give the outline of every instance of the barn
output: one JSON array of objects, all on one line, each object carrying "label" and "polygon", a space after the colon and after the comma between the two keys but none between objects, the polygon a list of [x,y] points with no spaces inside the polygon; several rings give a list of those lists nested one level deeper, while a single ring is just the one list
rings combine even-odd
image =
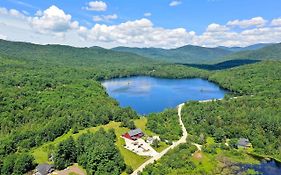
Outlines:
[{"label": "barn", "polygon": [[140,128],[136,128],[138,129],[131,130],[128,132],[122,135],[124,137],[132,140],[136,140],[144,136],[144,134]]}]

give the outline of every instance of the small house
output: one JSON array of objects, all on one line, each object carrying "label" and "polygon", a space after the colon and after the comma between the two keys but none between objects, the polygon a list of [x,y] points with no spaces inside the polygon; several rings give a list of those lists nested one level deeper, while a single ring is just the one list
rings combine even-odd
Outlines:
[{"label": "small house", "polygon": [[248,139],[244,138],[240,138],[237,143],[237,147],[240,148],[245,148],[243,149],[248,148],[252,147],[252,145]]},{"label": "small house", "polygon": [[151,137],[148,137],[146,140],[147,143],[150,144],[151,144],[156,140],[160,141],[160,140],[159,136],[155,136]]},{"label": "small house", "polygon": [[40,164],[36,167],[35,171],[35,175],[48,175],[52,173],[55,169],[54,170],[54,165],[46,164]]},{"label": "small house", "polygon": [[138,129],[131,130],[128,132],[122,135],[122,136],[131,140],[136,140],[144,136],[144,134],[140,128],[136,128]]},{"label": "small house", "polygon": [[147,143],[152,144],[154,140],[153,137],[148,137],[146,140]]}]

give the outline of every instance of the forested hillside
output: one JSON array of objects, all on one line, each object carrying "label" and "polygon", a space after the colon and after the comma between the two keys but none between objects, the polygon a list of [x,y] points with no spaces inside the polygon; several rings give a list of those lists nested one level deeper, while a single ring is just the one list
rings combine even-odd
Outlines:
[{"label": "forested hillside", "polygon": [[[237,150],[236,143],[239,138],[248,138],[254,148],[248,151],[254,154],[281,159],[281,104],[281,93],[280,89],[281,85],[281,62],[277,61],[265,61],[258,63],[244,66],[228,70],[218,72],[210,76],[209,79],[218,83],[224,87],[233,91],[233,94],[223,100],[203,103],[195,102],[190,102],[185,105],[182,110],[182,118],[189,134],[188,141],[198,143],[203,145],[203,150],[200,154],[200,158],[193,157],[184,157],[188,149],[179,147],[176,153],[173,151],[157,163],[150,166],[145,170],[143,174],[151,174],[159,172],[159,170],[173,174],[181,173],[196,174],[214,174],[218,172],[225,174],[237,173],[237,164],[251,162],[250,158],[242,151]],[[182,165],[172,168],[167,168],[174,163],[175,155],[182,157],[185,161],[189,162],[187,166]],[[172,130],[163,130],[165,135],[177,135]],[[148,118],[148,126],[156,122],[157,118]],[[170,127],[176,127],[173,122],[169,122]],[[237,98],[229,98],[232,96],[237,96]],[[162,120],[158,119],[159,123]]]},{"label": "forested hillside", "polygon": [[[0,167],[4,166],[2,174],[10,174],[19,170],[13,168],[14,162],[9,160],[21,159],[31,148],[36,147],[48,141],[52,141],[56,138],[68,132],[71,128],[74,130],[105,124],[111,121],[118,121],[126,123],[131,119],[139,116],[131,108],[120,108],[115,100],[109,97],[99,80],[115,77],[120,77],[136,75],[148,75],[179,78],[186,77],[207,77],[208,72],[196,69],[178,65],[163,64],[133,54],[121,53],[100,48],[76,48],[67,46],[53,45],[44,46],[26,43],[10,42],[1,40],[0,45],[0,135]],[[28,168],[20,167],[18,168],[29,170],[33,166],[32,159],[26,159],[25,162]]]},{"label": "forested hillside", "polygon": [[218,83],[222,86],[230,90],[237,92],[241,94],[250,95],[255,95],[253,96],[261,95],[269,97],[280,97],[281,93],[280,85],[281,83],[281,61],[264,61],[262,62],[250,65],[247,65],[240,67],[223,71],[217,72],[209,77],[209,79]]},{"label": "forested hillside", "polygon": [[233,52],[225,49],[217,48],[209,48],[197,46],[189,45],[174,49],[147,48],[137,48],[121,47],[113,48],[113,50],[125,52],[129,53],[133,53],[156,60],[165,61],[175,63],[204,63],[209,62],[214,59],[220,57],[227,55],[232,53]]},{"label": "forested hillside", "polygon": [[[130,108],[120,108],[115,100],[109,97],[99,81],[115,77],[121,77],[139,75],[144,75],[173,78],[202,77],[218,83],[223,87],[234,92],[230,96],[236,95],[244,97],[203,104],[204,103],[191,103],[183,108],[183,119],[194,141],[201,139],[202,143],[208,142],[206,138],[213,138],[218,146],[230,139],[236,139],[240,137],[248,137],[253,143],[255,153],[269,155],[280,159],[280,122],[280,112],[281,63],[277,61],[264,61],[250,65],[246,65],[241,67],[211,72],[187,66],[170,64],[166,62],[158,61],[133,54],[108,50],[96,47],[90,48],[79,48],[57,45],[48,45],[44,46],[26,43],[11,42],[0,40],[0,160],[1,174],[23,173],[35,167],[33,156],[28,154],[31,149],[53,140],[71,130],[76,131],[80,129],[106,124],[113,120],[125,124],[138,117],[135,111]],[[168,110],[158,114],[151,114],[151,121],[148,117],[147,127],[165,139],[177,139],[181,132],[176,120],[177,116],[175,110]],[[113,156],[105,161],[103,168],[113,164],[114,160],[120,160],[120,164],[113,171],[117,174],[124,170],[123,160],[111,142],[104,137],[110,137],[103,131],[99,131],[100,136],[106,143],[104,152],[110,151]],[[80,163],[89,173],[93,171],[87,162],[93,159],[86,159],[87,155],[80,152],[74,156],[76,162],[84,158]],[[173,161],[176,155],[189,154],[191,150],[183,146],[180,152],[164,160],[168,164]],[[80,141],[86,144],[85,138],[92,140],[93,144],[100,145],[99,141],[92,135],[84,135]],[[73,155],[70,154],[71,159],[58,162],[73,163]],[[75,143],[79,141],[69,140],[61,145],[63,150],[64,144],[71,145],[67,142]],[[188,158],[188,167],[197,167]],[[94,148],[89,146],[87,152],[98,151]],[[108,172],[108,169],[100,169],[100,172]],[[97,164],[94,171],[100,168]],[[216,161],[216,156],[211,158]]]},{"label": "forested hillside", "polygon": [[237,60],[280,60],[281,48],[281,44],[258,44],[245,47],[233,47],[235,48],[227,47],[223,47],[209,48],[189,45],[174,49],[145,48],[135,48],[121,47],[113,48],[113,50],[137,54],[149,58],[160,61],[165,61],[174,63],[191,64],[205,64],[210,65],[232,60],[232,61]]},{"label": "forested hillside", "polygon": [[280,60],[281,50],[281,43],[277,43],[279,44],[273,44],[262,48],[257,50],[250,50],[238,52],[219,58],[212,62],[210,63],[217,63],[222,61],[231,60],[243,59],[260,60]]},{"label": "forested hillside", "polygon": [[219,48],[227,50],[234,52],[247,51],[253,50],[257,50],[271,45],[274,43],[258,43],[260,44],[256,44],[245,47],[227,47],[221,46],[217,47]]}]

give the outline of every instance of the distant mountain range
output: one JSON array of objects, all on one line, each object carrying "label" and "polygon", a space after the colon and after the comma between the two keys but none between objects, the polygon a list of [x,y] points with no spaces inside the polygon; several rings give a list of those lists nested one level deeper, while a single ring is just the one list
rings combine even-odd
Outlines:
[{"label": "distant mountain range", "polygon": [[100,47],[80,48],[63,45],[53,45],[49,44],[47,45],[43,45],[21,42],[15,42],[3,40],[0,39],[0,55],[11,57],[22,58],[22,60],[31,60],[46,63],[50,62],[57,63],[57,65],[70,66],[75,66],[79,65],[84,66],[94,66],[107,65],[113,63],[118,63],[122,64],[126,63],[135,62],[142,64],[158,62],[158,61],[148,58],[143,57],[136,54],[120,52],[107,49]]},{"label": "distant mountain range", "polygon": [[[173,49],[149,48],[141,48],[119,47],[111,49],[106,49],[96,46],[88,48],[79,48],[61,45],[41,45],[22,42],[13,42],[0,39],[0,54],[8,56],[12,56],[32,59],[33,60],[38,60],[42,58],[49,58],[45,60],[46,61],[51,59],[60,64],[65,64],[63,60],[71,60],[72,65],[76,65],[78,60],[84,60],[83,63],[79,62],[79,64],[92,65],[93,60],[98,60],[99,63],[106,64],[113,62],[125,62],[129,60],[144,63],[152,63],[161,62],[182,64],[189,65],[197,64],[199,65],[214,64],[225,62],[223,64],[211,69],[215,69],[225,67],[225,64],[236,65],[243,62],[248,63],[246,60],[281,60],[281,44],[257,44],[246,47],[222,47],[211,48],[189,45]],[[234,60],[241,60],[237,62],[232,62]],[[45,61],[43,59],[39,61]]]},{"label": "distant mountain range", "polygon": [[218,58],[214,61],[218,62],[230,60],[246,59],[251,60],[281,60],[281,43],[277,43],[279,44],[273,44],[263,47],[259,49],[253,50],[248,50],[237,52],[235,52],[229,55],[223,56],[225,57]]},{"label": "distant mountain range", "polygon": [[247,60],[247,59],[252,60],[259,60],[268,59],[281,60],[281,48],[280,44],[266,43],[268,44],[257,44],[245,47],[224,47],[222,46],[214,48],[209,48],[197,46],[189,45],[174,49],[147,48],[141,48],[119,47],[113,48],[112,50],[118,51],[122,52],[133,53],[146,57],[154,59],[166,61],[175,63],[194,64],[213,64],[225,61],[240,59]]},{"label": "distant mountain range", "polygon": [[231,51],[231,52],[235,52],[246,51],[257,50],[263,48],[267,46],[274,45],[271,43],[258,43],[260,44],[256,44],[245,47],[228,47],[220,46],[216,48],[219,48]]},{"label": "distant mountain range", "polygon": [[140,48],[118,47],[112,49],[112,50],[124,52],[133,53],[146,57],[170,62],[183,63],[204,63],[216,58],[228,55],[232,53],[233,52],[225,49],[217,48],[208,48],[197,46],[189,45],[178,48],[174,49],[147,48]]}]

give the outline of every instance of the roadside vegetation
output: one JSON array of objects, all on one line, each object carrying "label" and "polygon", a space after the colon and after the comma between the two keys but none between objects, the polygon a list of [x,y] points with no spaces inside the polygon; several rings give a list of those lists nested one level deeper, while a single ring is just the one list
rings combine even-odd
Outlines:
[{"label": "roadside vegetation", "polygon": [[[76,155],[70,155],[67,159],[63,157],[57,161],[61,168],[84,158],[80,163],[89,172],[108,172],[111,166],[115,165],[111,160],[120,160],[120,164],[117,169],[112,169],[116,174],[136,168],[146,159],[138,156],[123,147],[124,143],[118,136],[135,126],[159,135],[164,140],[175,140],[181,135],[175,110],[168,110],[158,114],[151,114],[146,125],[134,120],[140,117],[130,108],[120,108],[117,101],[108,96],[100,81],[116,77],[122,77],[140,75],[144,75],[169,78],[188,78],[199,77],[211,80],[238,95],[245,97],[201,104],[193,102],[183,108],[183,120],[193,137],[193,141],[201,140],[204,147],[207,138],[212,137],[216,144],[222,144],[230,140],[246,136],[253,144],[252,152],[281,159],[280,139],[281,131],[280,127],[281,85],[281,61],[264,61],[254,64],[221,71],[209,71],[152,60],[133,54],[117,52],[96,47],[92,48],[75,48],[67,46],[53,45],[44,46],[25,43],[19,43],[0,40],[0,162],[1,174],[16,174],[25,173],[33,169],[36,163],[48,162],[49,154],[54,153],[58,159],[60,154],[54,151],[65,145],[76,145],[63,142],[66,141],[76,143],[82,134],[86,134],[92,142],[101,143],[93,137],[100,127],[104,126],[106,132],[100,131],[100,135],[106,144],[104,148],[105,154],[110,147],[114,158],[110,157],[107,161],[95,167],[90,167],[89,162],[93,160],[77,152]],[[113,143],[106,138],[110,128],[115,128],[116,139]],[[189,167],[193,167],[194,162],[189,164],[189,158],[182,157]],[[203,153],[212,158],[216,153],[208,152],[203,150]],[[188,156],[192,152],[187,148],[183,148]],[[100,152],[89,145],[89,150]],[[163,144],[159,147],[159,151],[167,145]],[[173,156],[170,160],[178,160]],[[73,141],[67,140],[73,137]]]},{"label": "roadside vegetation", "polygon": [[[280,161],[281,157],[281,129],[280,125],[281,121],[280,114],[281,98],[280,94],[281,80],[281,62],[275,61],[267,61],[244,66],[233,69],[217,72],[208,78],[218,83],[224,87],[231,90],[234,93],[222,100],[203,103],[195,102],[190,102],[185,105],[182,110],[182,119],[189,134],[188,143],[198,143],[203,145],[202,152],[195,152],[191,161],[190,155],[181,159],[193,162],[192,166],[174,168],[170,169],[164,167],[169,167],[172,162],[177,159],[173,158],[174,154],[180,154],[179,149],[158,162],[148,167],[144,170],[143,174],[157,173],[161,170],[166,170],[168,174],[186,173],[191,174],[210,174],[219,172],[223,169],[225,174],[239,171],[239,163],[252,164],[259,163],[256,159],[248,155],[248,153],[265,157],[274,158]],[[252,148],[244,149],[237,149],[237,142],[239,138],[248,138],[252,145]],[[162,119],[154,118],[148,118],[148,127],[150,123],[163,122]],[[167,124],[174,127],[174,123],[170,121]],[[196,162],[199,156],[200,160],[198,165]],[[229,98],[232,96],[239,96],[236,98]],[[170,130],[165,132],[171,133]],[[156,130],[162,127],[154,129]]]},{"label": "roadside vegetation", "polygon": [[111,121],[120,122],[126,124],[131,123],[130,120],[138,118],[137,113],[130,108],[120,108],[115,100],[109,97],[104,88],[99,81],[115,77],[120,77],[138,75],[151,75],[155,76],[180,78],[185,77],[203,77],[207,75],[206,71],[163,63],[153,61],[136,55],[121,53],[100,48],[75,48],[66,46],[52,45],[44,46],[25,43],[19,43],[0,40],[0,131],[0,161],[0,167],[4,164],[4,160],[8,155],[27,153],[32,149],[51,141],[67,133],[71,130],[75,131],[107,124]]},{"label": "roadside vegetation", "polygon": [[178,113],[176,109],[168,109],[164,111],[159,113],[153,113],[147,116],[149,122],[147,124],[147,128],[159,135],[161,140],[164,141],[166,140],[167,142],[172,143],[172,141],[178,140],[182,135],[182,130],[179,124],[178,115]]},{"label": "roadside vegetation", "polygon": [[[85,128],[87,129],[80,130],[76,133],[73,133],[73,130],[70,131],[62,136],[58,137],[58,138],[51,142],[48,142],[39,147],[35,148],[31,150],[31,154],[34,156],[36,164],[37,163],[53,163],[53,162],[49,160],[50,156],[55,153],[55,151],[61,142],[63,142],[71,137],[75,140],[77,140],[81,135],[89,133],[96,133],[98,130],[103,129],[106,131],[109,131],[114,130],[115,136],[116,134],[115,144],[123,158],[126,165],[135,169],[148,159],[148,158],[140,156],[124,148],[124,143],[125,145],[124,139],[120,137],[124,133],[129,131],[129,128],[127,128],[121,127],[121,123],[119,122],[110,122],[109,124],[97,126],[98,127]],[[142,119],[137,119],[138,123],[142,123],[146,121]],[[151,130],[150,133],[152,133]],[[149,130],[144,130],[147,131]]]},{"label": "roadside vegetation", "polygon": [[254,164],[259,162],[250,156],[246,154],[242,151],[225,149],[223,149],[227,147],[222,148],[217,144],[209,144],[205,145],[205,150],[213,149],[215,145],[217,145],[216,152],[198,151],[196,147],[189,142],[180,145],[174,149],[170,151],[165,155],[158,161],[153,164],[147,166],[141,174],[142,175],[148,175],[155,174],[164,175],[169,174],[173,175],[180,174],[190,174],[194,175],[201,174],[211,175],[216,174],[226,175],[233,174],[242,173],[239,168],[239,163],[250,163]]}]

